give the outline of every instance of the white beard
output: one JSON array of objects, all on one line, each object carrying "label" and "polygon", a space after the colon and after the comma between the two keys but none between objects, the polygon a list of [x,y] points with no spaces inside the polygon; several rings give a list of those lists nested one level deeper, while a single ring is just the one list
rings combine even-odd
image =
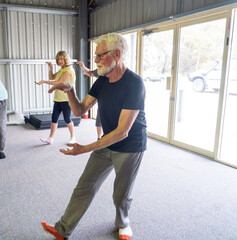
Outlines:
[{"label": "white beard", "polygon": [[103,66],[97,69],[97,71],[98,75],[103,76],[107,75],[109,73],[114,69],[116,65],[116,61],[114,60],[110,66],[108,67]]}]

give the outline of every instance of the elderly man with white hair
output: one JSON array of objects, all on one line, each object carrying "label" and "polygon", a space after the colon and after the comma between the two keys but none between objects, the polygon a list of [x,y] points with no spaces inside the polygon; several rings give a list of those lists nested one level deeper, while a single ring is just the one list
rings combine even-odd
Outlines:
[{"label": "elderly man with white hair", "polygon": [[119,229],[119,239],[131,239],[133,234],[131,228],[128,214],[130,207],[132,201],[130,197],[142,158],[146,149],[146,122],[144,109],[145,93],[145,89],[142,78],[127,68],[124,62],[127,50],[127,44],[125,39],[118,34],[112,33],[101,36],[96,43],[95,60],[99,77],[93,85],[89,92],[82,102],[79,101],[74,91],[73,87],[66,83],[57,85],[51,88],[48,92],[52,92],[57,89],[67,92],[70,105],[75,116],[80,116],[87,112],[97,101],[104,133],[101,139],[88,145],[72,144],[67,145],[73,149],[59,150],[66,155],[77,155],[88,152],[92,152],[84,171],[79,180],[77,185],[74,190],[69,203],[64,214],[55,226],[51,226],[45,222],[41,223],[45,231],[53,235],[59,240],[67,239],[75,228],[86,211],[100,187],[109,174],[114,168],[115,172],[113,199],[116,210],[115,226]]}]

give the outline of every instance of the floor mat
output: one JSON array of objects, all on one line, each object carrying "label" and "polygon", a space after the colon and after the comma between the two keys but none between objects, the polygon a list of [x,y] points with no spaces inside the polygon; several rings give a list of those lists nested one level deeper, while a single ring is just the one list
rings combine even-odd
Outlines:
[{"label": "floor mat", "polygon": [[[52,114],[51,113],[49,114],[41,114],[29,115],[29,117],[25,116],[25,121],[26,125],[28,123],[32,125],[37,129],[39,130],[42,129],[50,129],[51,125],[51,119]],[[58,127],[66,127],[67,125],[63,118],[63,116],[64,115],[60,114],[58,122]],[[75,126],[80,124],[81,118],[82,117],[76,117],[73,115],[71,115],[71,118]]]}]

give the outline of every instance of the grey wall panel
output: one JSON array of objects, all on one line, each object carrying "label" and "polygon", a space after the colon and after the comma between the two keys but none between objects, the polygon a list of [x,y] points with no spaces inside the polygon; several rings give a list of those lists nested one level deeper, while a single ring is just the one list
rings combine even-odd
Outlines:
[{"label": "grey wall panel", "polygon": [[[9,4],[22,5],[40,7],[48,7],[52,8],[65,9],[76,10],[78,7],[78,1],[76,0],[9,0],[8,2]],[[1,0],[0,3],[6,3],[6,1],[5,0]]]},{"label": "grey wall panel", "polygon": [[[166,5],[165,4],[165,0],[159,0],[161,1],[157,1],[157,13],[155,17],[153,18],[154,20],[157,19],[157,20],[160,19],[165,18],[166,14],[165,16],[165,9]],[[148,22],[148,19],[147,20]]]},{"label": "grey wall panel", "polygon": [[[116,1],[116,2],[113,3],[115,4],[111,4],[114,10],[112,13],[113,13],[114,22],[113,27],[113,31],[117,31],[116,30],[121,28],[122,18],[123,20],[125,15],[124,13],[124,9],[125,11],[123,4],[122,6],[122,2],[120,2]],[[105,11],[103,13],[105,17],[107,15]],[[109,25],[107,25],[107,29],[109,29]],[[109,19],[105,19],[108,21],[109,23]]]},{"label": "grey wall panel", "polygon": [[[67,49],[68,49],[68,47],[69,35],[67,25],[68,27],[68,20],[66,16],[62,16],[61,27],[61,37],[62,35],[61,40],[62,38],[61,48],[62,50]],[[64,36],[66,37],[63,37]]]},{"label": "grey wall panel", "polygon": [[[89,31],[89,36],[96,36],[97,30],[97,26],[95,24],[97,23],[96,19],[97,15],[95,11],[94,14],[90,14],[89,21],[90,26]],[[92,26],[93,24],[93,28]]]},{"label": "grey wall panel", "polygon": [[26,29],[25,18],[25,14],[21,12],[19,12],[18,15],[19,30],[18,34],[19,32],[19,46],[20,44],[19,53],[19,57],[20,59],[24,59],[27,58],[26,46],[25,42],[26,44]]},{"label": "grey wall panel", "polygon": [[19,68],[20,74],[19,78],[21,83],[20,86],[21,86],[20,91],[22,94],[22,107],[24,108],[29,106],[29,102],[30,102],[28,91],[29,87],[29,82],[27,76],[27,66],[25,65],[20,65]]},{"label": "grey wall panel", "polygon": [[140,25],[168,18],[173,15],[182,14],[192,11],[202,10],[204,8],[209,7],[209,8],[213,7],[217,4],[221,4],[224,5],[231,1],[223,0],[113,0],[115,1],[110,1],[110,3],[98,8],[91,12],[90,17],[91,26],[90,33],[90,38],[96,37],[109,32],[116,31],[121,31],[127,29],[136,27]]},{"label": "grey wall panel", "polygon": [[165,17],[177,14],[176,9],[176,1],[172,0],[166,0],[165,3],[165,14],[164,12]]},{"label": "grey wall panel", "polygon": [[[75,55],[73,50],[75,46],[75,37],[76,17],[69,16],[53,15],[31,13],[15,12],[11,11],[9,15],[10,15],[10,29],[11,45],[12,53],[10,58],[17,59],[51,59],[55,58],[57,52],[61,50],[65,50],[69,52],[71,58],[74,58],[73,54]],[[4,40],[2,36],[6,36],[6,34],[1,34],[0,40],[3,46]],[[1,30],[4,31],[4,26],[3,22],[2,25]]]},{"label": "grey wall panel", "polygon": [[[69,35],[69,39],[72,39],[69,41],[72,41],[72,43],[70,46],[70,42],[67,44],[69,44],[68,51],[71,57],[75,59],[79,56],[78,55],[77,53],[79,52],[78,50],[79,46],[77,38],[78,34],[78,28],[79,30],[77,18],[75,17],[73,18],[68,18],[69,20],[68,24],[69,24],[68,28],[70,28],[71,25],[71,29],[69,29]],[[73,34],[70,34],[70,32],[71,30],[72,31],[71,33]]]},{"label": "grey wall panel", "polygon": [[127,22],[126,15],[126,10],[125,5],[126,7],[126,2],[125,0],[121,0],[120,7],[119,11],[118,11],[121,15],[121,20],[120,24],[121,23],[120,27],[122,28],[126,28],[126,20]]},{"label": "grey wall panel", "polygon": [[49,59],[51,59],[55,57],[55,51],[54,40],[55,36],[54,32],[53,28],[54,30],[54,15],[48,15],[48,43],[49,43],[48,46],[48,55]]},{"label": "grey wall panel", "polygon": [[[41,89],[36,86],[34,82],[39,80],[38,76],[36,75],[35,66],[36,65],[29,65],[27,66],[28,88],[28,95],[30,100],[29,101],[28,105],[25,106],[25,109],[35,109],[36,107],[36,98],[37,94]],[[43,92],[43,94],[47,94],[45,93]],[[46,77],[46,74],[45,75]]]},{"label": "grey wall panel", "polygon": [[38,59],[42,58],[41,55],[40,37],[40,14],[33,14],[33,19],[31,20],[33,20],[32,24],[33,28],[33,40],[34,38],[33,50],[34,56],[30,57],[32,58],[32,57],[36,59]]},{"label": "grey wall panel", "polygon": [[9,94],[10,94],[10,98],[13,95],[16,100],[14,101],[13,102],[14,110],[21,113],[22,111],[23,113],[22,100],[22,89],[20,75],[20,66],[18,65],[13,65],[12,68],[13,80],[11,83],[12,88]]},{"label": "grey wall panel", "polygon": [[127,27],[131,26],[131,14],[132,10],[129,5],[129,2],[125,0],[124,0],[125,14],[125,19],[124,17],[125,24],[125,28],[129,28]]},{"label": "grey wall panel", "polygon": [[143,12],[142,14],[143,8],[143,3],[142,5],[143,0],[137,0],[139,1],[134,0],[130,1],[130,4],[133,4],[128,7],[131,9],[131,24],[134,25],[138,25],[142,22],[143,18]]},{"label": "grey wall panel", "polygon": [[32,58],[33,58],[34,52],[34,37],[33,30],[32,17],[32,13],[25,13],[25,18],[26,24],[25,22],[26,28],[26,53],[27,51],[26,57],[27,59]]},{"label": "grey wall panel", "polygon": [[10,28],[10,33],[11,39],[15,40],[11,42],[10,43],[12,51],[12,55],[11,53],[9,57],[12,58],[19,58],[19,40],[18,35],[19,37],[18,30],[18,24],[17,13],[15,12],[10,12],[9,16],[10,16],[9,20]]},{"label": "grey wall panel", "polygon": [[[102,9],[102,10],[101,14],[102,12],[104,19],[105,17],[105,23],[106,25],[104,26],[107,31],[109,31],[110,26],[109,22],[112,17],[113,19],[113,14],[115,10],[116,6],[111,4],[109,5],[108,6],[108,12],[106,9]],[[99,27],[100,27],[100,31],[103,31],[103,27],[100,26],[100,22],[100,21],[97,22],[98,26]],[[98,15],[98,19],[100,16],[101,15]]]},{"label": "grey wall panel", "polygon": [[[49,85],[35,85],[35,81],[37,82],[43,79],[48,79],[48,66],[43,64],[39,65],[37,64],[33,65],[27,64],[12,65],[12,80],[11,84],[14,91],[9,90],[14,97],[14,103],[13,101],[14,110],[19,113],[23,113],[27,110],[31,109],[35,109],[52,108],[53,104],[53,94],[48,94]],[[55,72],[56,70],[54,66]]]},{"label": "grey wall panel", "polygon": [[66,4],[66,5],[65,9],[78,10],[78,0],[71,0],[73,1],[64,0]]},{"label": "grey wall panel", "polygon": [[183,12],[187,12],[192,10],[193,8],[193,0],[192,1],[188,0],[183,0],[182,9],[181,7],[182,11]]},{"label": "grey wall panel", "polygon": [[[31,5],[30,1],[31,2],[33,1],[27,0],[19,0],[17,1],[13,1],[17,4],[27,5]],[[36,4],[37,4],[37,0],[36,0]],[[12,3],[11,0],[10,3]]]},{"label": "grey wall panel", "polygon": [[60,16],[53,16],[55,17],[54,22],[54,41],[55,53],[56,53],[61,50],[62,44],[62,35],[61,30],[62,32],[61,27],[61,20]]},{"label": "grey wall panel", "polygon": [[1,49],[0,54],[0,58],[7,58],[7,47],[6,40],[7,42],[6,35],[7,37],[6,30],[6,25],[5,27],[6,22],[6,18],[5,13],[4,11],[0,11],[0,47]]},{"label": "grey wall panel", "polygon": [[[103,28],[106,29],[106,26],[107,22],[105,18],[104,20],[105,15],[104,17],[104,13],[102,16],[102,10],[99,10],[95,17],[96,22],[93,23],[93,27],[94,25],[96,29],[96,32],[98,32],[102,33],[102,30]],[[104,27],[101,26],[101,22],[99,20],[98,22],[99,17],[99,15],[101,19],[102,17],[103,19],[103,21]],[[111,26],[110,26],[111,28],[113,27]]]},{"label": "grey wall panel", "polygon": [[63,1],[59,0],[54,0],[53,3],[52,7],[61,8],[62,4],[60,3]]},{"label": "grey wall panel", "polygon": [[47,15],[45,14],[40,14],[40,22],[41,26],[40,31],[41,50],[41,58],[44,59],[48,58],[48,30],[47,32],[48,28]]}]

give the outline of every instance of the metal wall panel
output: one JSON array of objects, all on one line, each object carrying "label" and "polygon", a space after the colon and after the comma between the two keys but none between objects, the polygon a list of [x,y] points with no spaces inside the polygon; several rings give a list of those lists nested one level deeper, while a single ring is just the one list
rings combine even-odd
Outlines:
[{"label": "metal wall panel", "polygon": [[53,15],[32,13],[16,12],[11,11],[9,15],[10,15],[10,22],[11,46],[12,52],[9,58],[18,59],[40,59],[55,58],[56,53],[61,50],[67,50],[72,58],[74,58],[75,53],[73,50],[75,47],[75,28],[77,24],[77,19],[76,17],[60,15]]},{"label": "metal wall panel", "polygon": [[193,11],[197,11],[207,7],[215,7],[215,5],[220,4],[225,5],[232,1],[220,0],[113,0],[107,4],[92,11],[90,15],[90,38],[96,37],[109,32],[120,31],[137,27],[137,26],[150,23],[156,21],[161,21],[175,15],[187,13]]},{"label": "metal wall panel", "polygon": [[[21,5],[22,5],[38,7],[55,8],[60,9],[64,9],[77,10],[78,8],[78,0],[11,0],[7,1],[8,4]],[[6,3],[6,0],[0,0],[0,3]]]},{"label": "metal wall panel", "polygon": [[0,58],[5,58],[7,57],[6,36],[6,28],[5,23],[6,25],[5,17],[5,13],[4,11],[0,11],[0,45],[1,49],[0,54]]}]

